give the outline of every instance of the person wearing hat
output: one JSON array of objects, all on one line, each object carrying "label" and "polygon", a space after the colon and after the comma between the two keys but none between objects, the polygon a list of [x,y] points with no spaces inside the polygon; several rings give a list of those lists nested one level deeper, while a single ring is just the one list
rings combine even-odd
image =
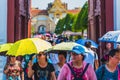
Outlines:
[{"label": "person wearing hat", "polygon": [[100,66],[96,72],[97,78],[97,80],[120,80],[120,50],[118,49],[114,49],[110,50],[110,52],[108,54],[108,62],[107,63]]},{"label": "person wearing hat", "polygon": [[58,80],[82,80],[80,79],[85,80],[97,80],[94,70],[92,67],[92,65],[88,63],[86,63],[83,61],[85,58],[85,49],[83,47],[79,46],[74,46],[72,50],[70,51],[71,53],[72,60],[66,64],[64,64],[62,68],[58,77]]},{"label": "person wearing hat", "polygon": [[40,53],[38,54],[37,55],[38,62],[33,64],[32,64],[31,60],[28,64],[28,78],[32,78],[33,74],[34,76],[34,80],[56,80],[55,74],[54,70],[55,72],[55,70],[52,64],[47,61],[47,54],[44,52],[46,51],[42,52],[38,52]]}]

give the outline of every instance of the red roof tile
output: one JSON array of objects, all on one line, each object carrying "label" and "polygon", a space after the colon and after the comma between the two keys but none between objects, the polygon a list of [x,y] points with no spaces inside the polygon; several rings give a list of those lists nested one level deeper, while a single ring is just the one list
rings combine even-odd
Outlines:
[{"label": "red roof tile", "polygon": [[80,9],[76,9],[72,10],[67,10],[68,13],[75,14],[79,13]]},{"label": "red roof tile", "polygon": [[48,15],[47,10],[42,10],[36,9],[32,9],[31,11],[31,15],[32,17],[38,15],[39,14],[43,15],[47,15],[47,13]]}]

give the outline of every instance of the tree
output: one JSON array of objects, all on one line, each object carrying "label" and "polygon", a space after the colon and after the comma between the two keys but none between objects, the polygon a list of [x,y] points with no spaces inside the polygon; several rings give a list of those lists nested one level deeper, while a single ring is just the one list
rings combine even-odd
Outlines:
[{"label": "tree", "polygon": [[31,34],[34,35],[35,31],[34,26],[31,26]]},{"label": "tree", "polygon": [[73,19],[73,15],[71,14],[67,14],[65,18],[64,27],[65,25],[65,30],[70,30],[71,31],[72,30],[71,26],[72,28]]},{"label": "tree", "polygon": [[72,27],[73,31],[77,32],[81,31],[83,35],[85,29],[87,29],[88,23],[88,2],[86,2],[82,8],[81,10],[76,17],[76,19],[75,19]]},{"label": "tree", "polygon": [[56,26],[55,33],[57,34],[61,34],[64,29],[63,25],[64,27],[64,22],[65,18],[61,19],[60,19],[57,24]]},{"label": "tree", "polygon": [[64,31],[69,30],[71,31],[72,30],[71,26],[72,28],[73,19],[74,19],[72,14],[67,14],[65,17],[59,20],[56,26],[55,32],[56,34],[60,34]]}]

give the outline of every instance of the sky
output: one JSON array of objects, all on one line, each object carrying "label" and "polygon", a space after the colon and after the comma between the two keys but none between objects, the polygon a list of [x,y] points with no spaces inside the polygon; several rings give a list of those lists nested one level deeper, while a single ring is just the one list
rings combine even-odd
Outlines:
[{"label": "sky", "polygon": [[[54,2],[54,0],[32,0],[32,8],[46,9],[48,5],[49,4],[47,3]],[[64,2],[67,3],[68,3],[68,9],[74,9],[76,7],[82,7],[86,1],[89,1],[87,0],[61,0],[64,4]]]}]

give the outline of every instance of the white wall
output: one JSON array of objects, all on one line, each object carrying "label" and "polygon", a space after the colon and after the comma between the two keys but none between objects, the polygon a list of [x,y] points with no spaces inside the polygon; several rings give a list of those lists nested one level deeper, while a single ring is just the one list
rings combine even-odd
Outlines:
[{"label": "white wall", "polygon": [[114,0],[114,30],[120,30],[120,0]]},{"label": "white wall", "polygon": [[0,0],[0,44],[6,43],[7,41],[7,0]]}]

